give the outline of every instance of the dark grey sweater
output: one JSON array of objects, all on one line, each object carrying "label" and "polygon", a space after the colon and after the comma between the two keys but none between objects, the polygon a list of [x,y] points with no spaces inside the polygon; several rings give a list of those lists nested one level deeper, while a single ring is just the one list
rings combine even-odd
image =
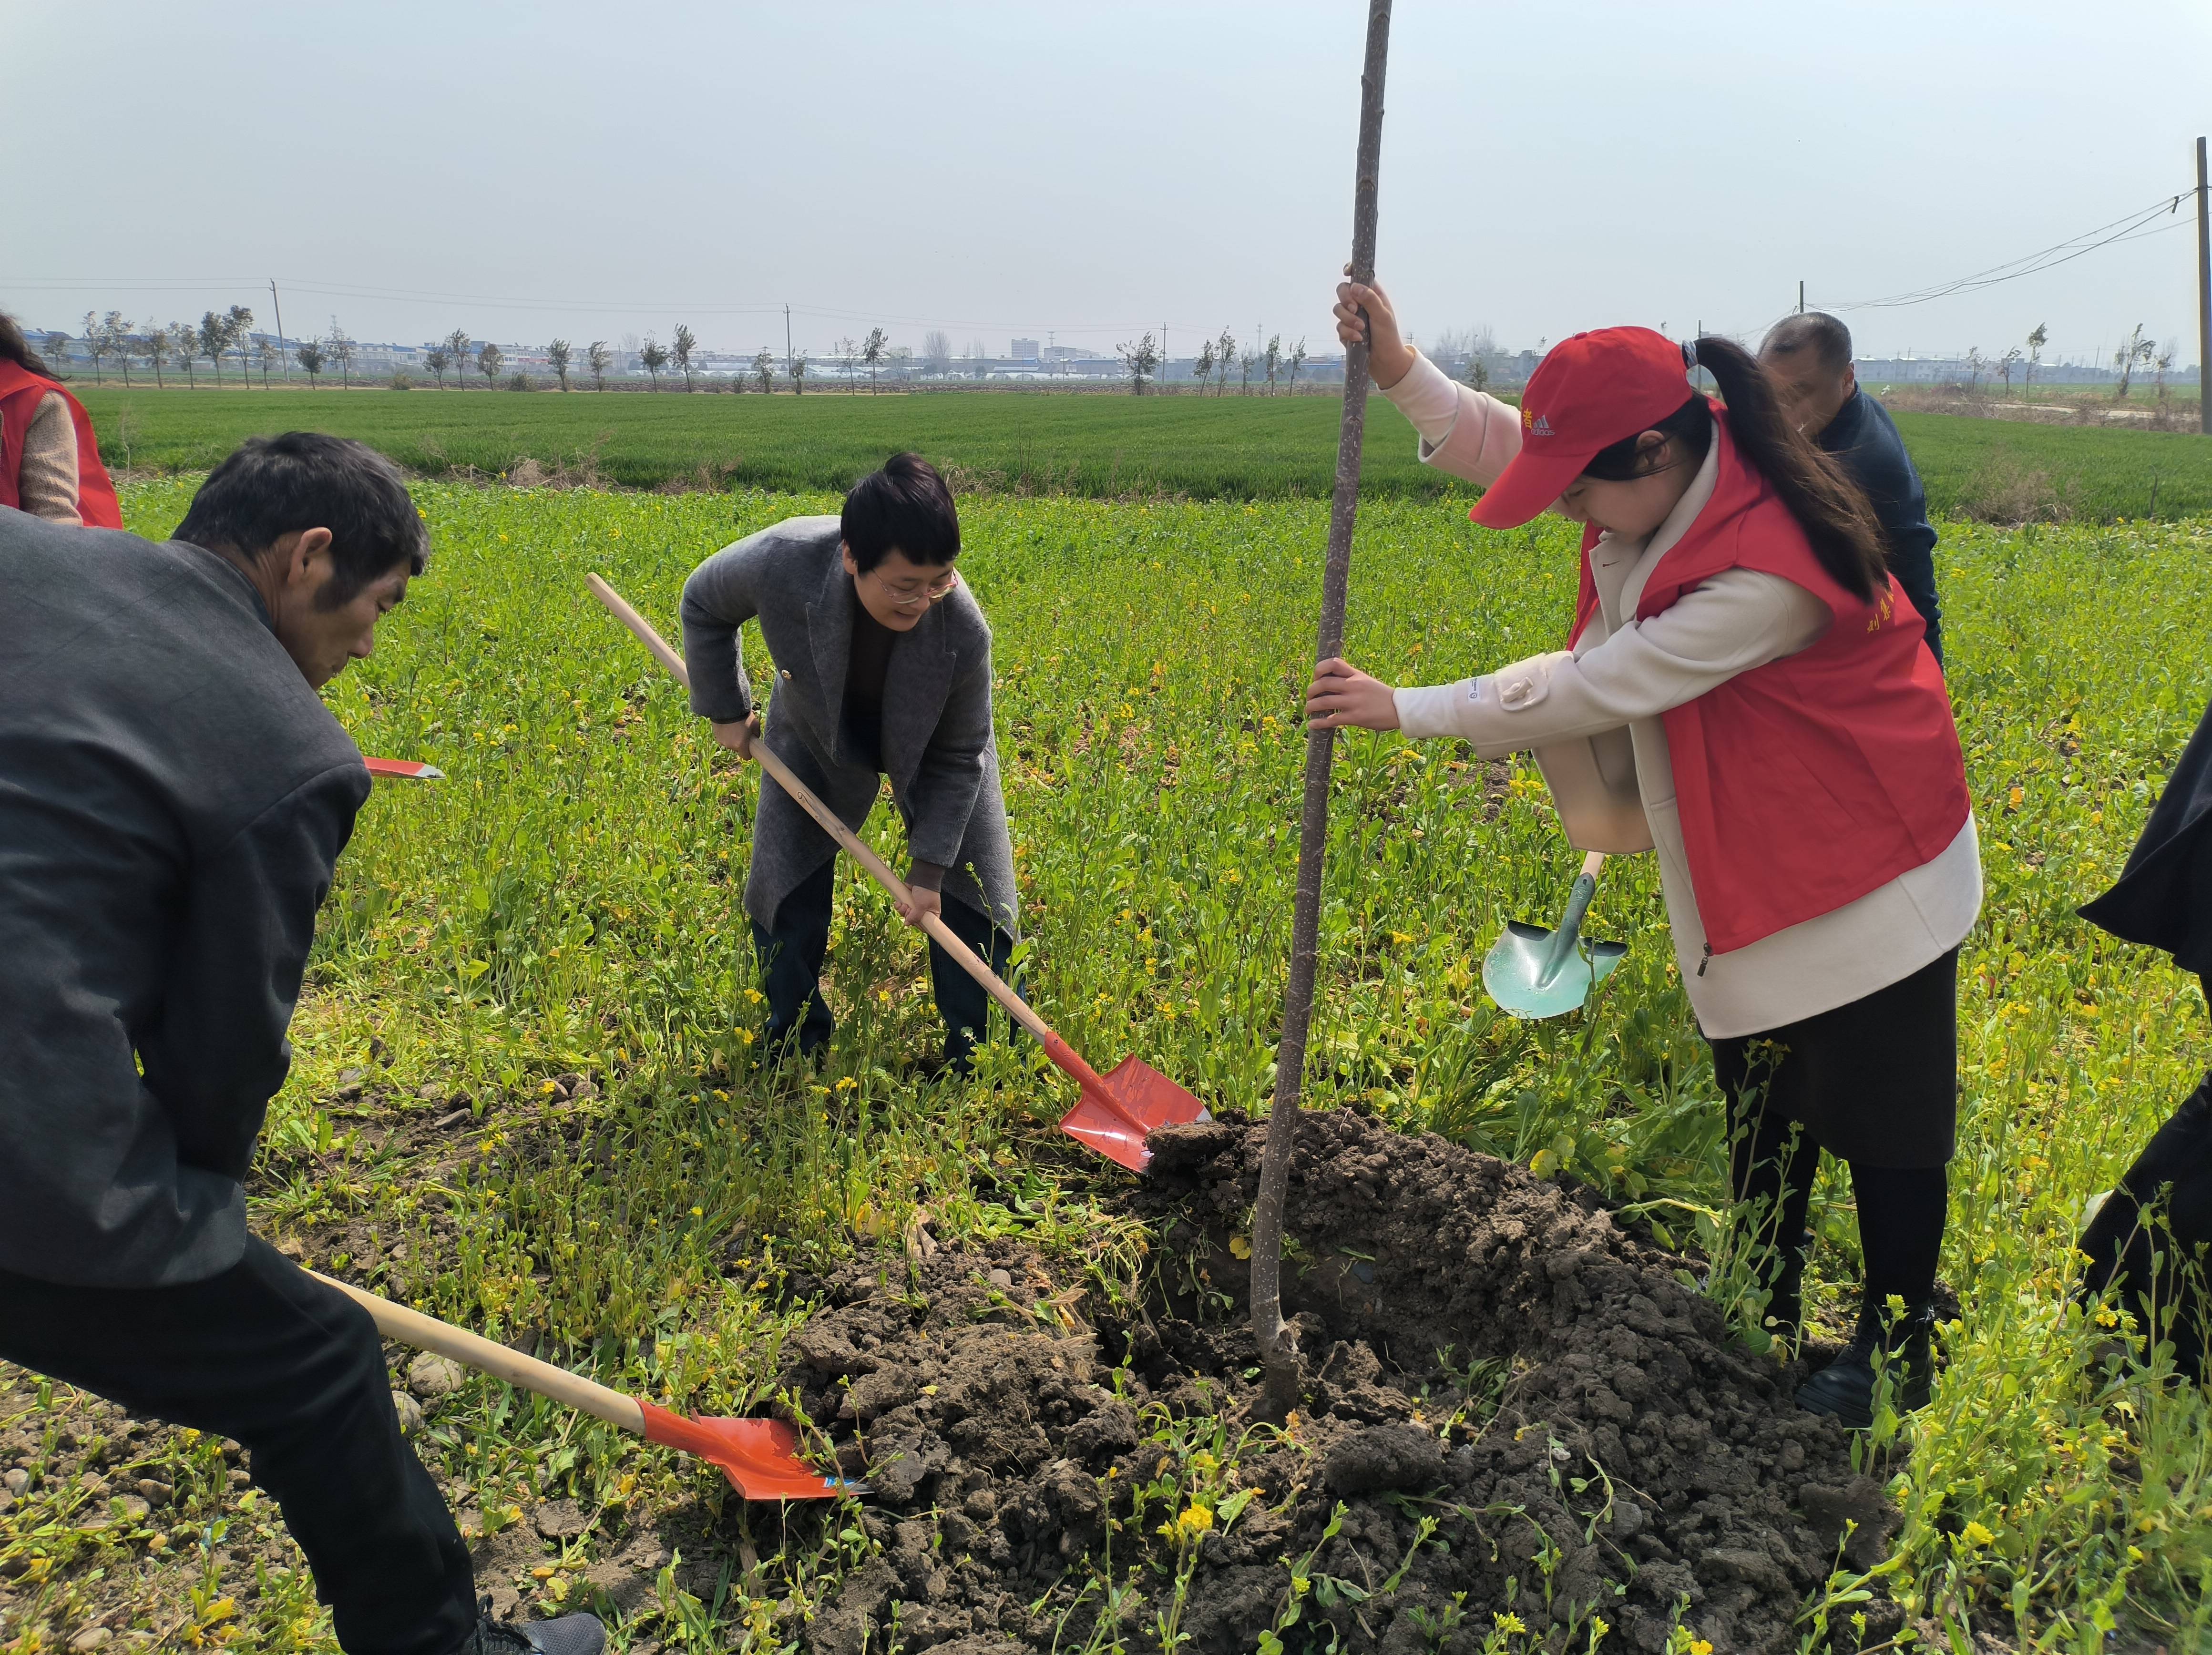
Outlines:
[{"label": "dark grey sweater", "polygon": [[286,1037],[322,897],[371,783],[356,748],[278,642],[250,584],[216,555],[178,542],[158,545],[125,533],[58,526],[0,507],[0,1270],[53,1282],[112,1287],[177,1284],[222,1272],[241,1256],[246,1231],[241,1178],[290,1056]]}]

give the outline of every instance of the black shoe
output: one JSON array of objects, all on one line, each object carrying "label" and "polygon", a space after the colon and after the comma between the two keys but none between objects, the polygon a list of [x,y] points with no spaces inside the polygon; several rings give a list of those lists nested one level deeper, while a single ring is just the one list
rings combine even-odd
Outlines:
[{"label": "black shoe", "polygon": [[1932,1384],[1934,1311],[1931,1306],[1922,1306],[1884,1326],[1885,1318],[1871,1307],[1863,1308],[1854,1339],[1832,1363],[1809,1377],[1796,1391],[1796,1405],[1809,1412],[1835,1417],[1849,1429],[1862,1430],[1871,1428],[1878,1360],[1890,1378],[1892,1405],[1899,1414],[1912,1412],[1928,1404]]},{"label": "black shoe", "polygon": [[576,1613],[550,1620],[520,1624],[494,1621],[490,1610],[491,1599],[482,1599],[478,1625],[459,1655],[601,1655],[605,1645],[605,1628],[596,1615]]}]

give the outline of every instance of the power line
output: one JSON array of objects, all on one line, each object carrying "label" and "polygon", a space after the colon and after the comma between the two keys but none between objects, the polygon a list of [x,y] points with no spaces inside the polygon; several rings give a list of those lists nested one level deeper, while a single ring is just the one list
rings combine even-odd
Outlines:
[{"label": "power line", "polygon": [[[2179,203],[2192,191],[2179,193],[2050,246],[1965,276],[1883,298],[1849,302],[1824,301],[1820,307],[1830,311],[1903,307],[1987,288],[2053,268],[2107,246],[2163,233],[2185,226],[2177,215]],[[2153,228],[2144,227],[2161,215],[2174,215],[2174,222]]]}]

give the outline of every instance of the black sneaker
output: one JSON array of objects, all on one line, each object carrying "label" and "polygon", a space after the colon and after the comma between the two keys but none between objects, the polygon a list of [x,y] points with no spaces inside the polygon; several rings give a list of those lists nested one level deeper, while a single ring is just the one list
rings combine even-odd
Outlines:
[{"label": "black sneaker", "polygon": [[601,1655],[606,1641],[605,1627],[598,1616],[588,1613],[575,1613],[553,1619],[519,1624],[495,1621],[491,1615],[491,1599],[487,1597],[481,1601],[479,1624],[459,1655]]},{"label": "black sneaker", "polygon": [[1809,1412],[1835,1417],[1850,1430],[1871,1428],[1878,1359],[1890,1376],[1893,1405],[1899,1413],[1910,1413],[1927,1405],[1932,1387],[1934,1308],[1924,1305],[1884,1327],[1882,1317],[1871,1307],[1863,1308],[1853,1340],[1833,1361],[1802,1382],[1796,1393],[1797,1406]]}]

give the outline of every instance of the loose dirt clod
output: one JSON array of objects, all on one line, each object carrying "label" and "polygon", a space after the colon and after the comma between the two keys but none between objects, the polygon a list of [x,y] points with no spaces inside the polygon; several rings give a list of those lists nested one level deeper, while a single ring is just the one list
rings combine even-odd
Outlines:
[{"label": "loose dirt clod", "polygon": [[[1338,1112],[1304,1125],[1293,1174],[1285,1308],[1300,1329],[1309,1404],[1279,1429],[1255,1418],[1260,1395],[1237,1259],[1256,1186],[1262,1131],[1225,1121],[1154,1137],[1153,1177],[1131,1200],[1164,1236],[1147,1303],[1092,1308],[1013,1245],[854,1267],[829,1283],[827,1305],[793,1337],[785,1378],[849,1474],[865,1470],[876,1491],[867,1525],[883,1549],[807,1631],[816,1655],[858,1655],[891,1632],[909,1649],[1085,1649],[1110,1614],[1131,1648],[1155,1646],[1164,1621],[1200,1652],[1246,1651],[1293,1605],[1291,1567],[1310,1580],[1285,1646],[1354,1649],[1475,1651],[1504,1613],[1554,1646],[1583,1646],[1593,1615],[1614,1628],[1605,1646],[1660,1652],[1678,1621],[1721,1651],[1796,1648],[1793,1618],[1836,1566],[1848,1522],[1854,1564],[1873,1561],[1894,1518],[1875,1482],[1854,1476],[1841,1428],[1795,1409],[1772,1362],[1731,1346],[1717,1309],[1674,1277],[1680,1262],[1628,1237],[1605,1212],[1511,1165]],[[1880,1602],[1866,1605],[1870,1641],[1899,1617]]]}]

